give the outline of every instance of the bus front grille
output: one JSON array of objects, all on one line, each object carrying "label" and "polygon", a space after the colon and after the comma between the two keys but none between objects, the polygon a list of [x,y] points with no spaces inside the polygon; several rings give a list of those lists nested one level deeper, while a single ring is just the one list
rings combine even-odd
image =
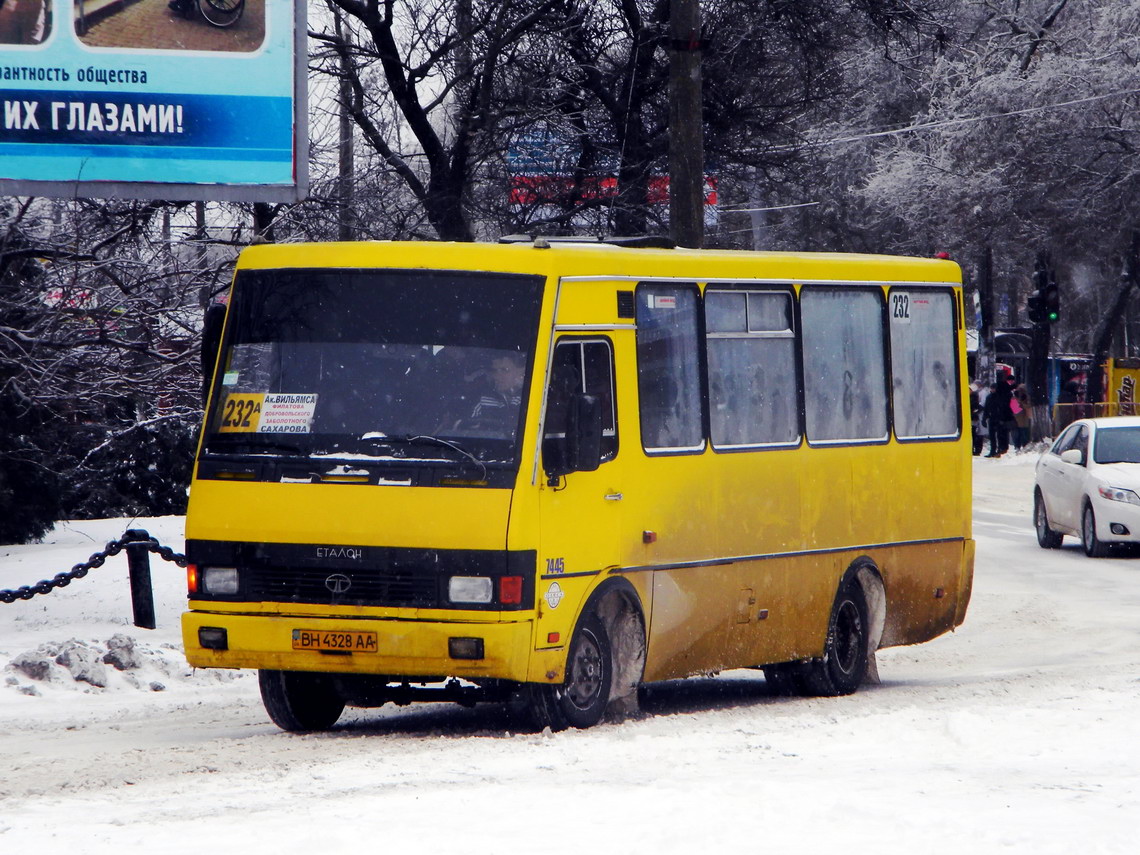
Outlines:
[{"label": "bus front grille", "polygon": [[243,600],[256,601],[348,605],[431,608],[440,605],[439,586],[436,575],[401,571],[388,571],[375,569],[347,571],[307,568],[256,567],[242,569]]}]

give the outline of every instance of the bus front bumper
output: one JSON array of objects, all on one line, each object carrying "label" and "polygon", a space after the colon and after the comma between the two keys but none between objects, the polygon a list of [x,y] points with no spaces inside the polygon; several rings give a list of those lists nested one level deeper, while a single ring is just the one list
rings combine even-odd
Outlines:
[{"label": "bus front bumper", "polygon": [[[532,662],[532,621],[481,623],[379,619],[355,619],[188,612],[182,615],[183,642],[189,664],[198,668],[243,668],[387,675],[395,677],[433,677],[490,678],[527,682],[529,669],[540,663]],[[315,637],[336,643],[343,641],[354,650],[297,649]]]}]

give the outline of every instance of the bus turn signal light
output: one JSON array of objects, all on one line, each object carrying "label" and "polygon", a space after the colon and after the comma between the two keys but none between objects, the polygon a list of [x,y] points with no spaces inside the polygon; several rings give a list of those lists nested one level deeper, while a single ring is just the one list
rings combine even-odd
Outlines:
[{"label": "bus turn signal light", "polygon": [[192,564],[188,564],[186,568],[187,576],[187,585],[188,593],[192,595],[198,593],[198,569],[196,565]]}]

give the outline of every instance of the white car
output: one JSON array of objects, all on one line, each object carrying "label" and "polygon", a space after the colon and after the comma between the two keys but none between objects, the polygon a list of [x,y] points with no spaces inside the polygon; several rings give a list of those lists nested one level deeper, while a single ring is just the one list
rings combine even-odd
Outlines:
[{"label": "white car", "polygon": [[1080,537],[1086,554],[1091,557],[1103,557],[1111,544],[1140,542],[1140,417],[1108,417],[1077,420],[1067,427],[1037,463],[1034,499],[1034,519],[1038,542],[1042,548],[1059,548],[1064,535]]}]

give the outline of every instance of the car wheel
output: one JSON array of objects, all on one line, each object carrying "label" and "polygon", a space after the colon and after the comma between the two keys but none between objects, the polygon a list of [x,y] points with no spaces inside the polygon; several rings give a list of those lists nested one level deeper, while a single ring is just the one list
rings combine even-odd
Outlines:
[{"label": "car wheel", "polygon": [[1040,491],[1035,491],[1034,502],[1034,520],[1037,538],[1040,547],[1046,549],[1056,549],[1062,545],[1063,535],[1052,530],[1049,525],[1047,513],[1044,501]]},{"label": "car wheel", "polygon": [[1097,558],[1106,556],[1108,549],[1107,545],[1099,540],[1096,535],[1096,525],[1094,512],[1091,505],[1085,505],[1082,517],[1082,538],[1084,550],[1088,557]]}]

